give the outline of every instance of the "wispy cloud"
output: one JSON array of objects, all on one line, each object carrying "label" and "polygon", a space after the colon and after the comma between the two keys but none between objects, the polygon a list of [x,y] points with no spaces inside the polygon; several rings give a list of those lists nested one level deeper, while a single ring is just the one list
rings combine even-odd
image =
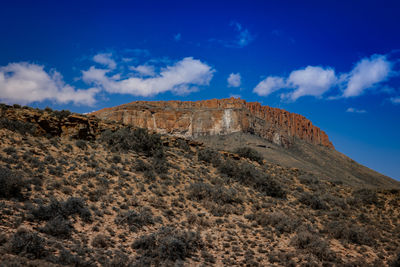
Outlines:
[{"label": "wispy cloud", "polygon": [[130,65],[129,69],[136,72],[141,76],[154,76],[156,75],[155,71],[155,67],[151,65],[139,65],[135,67],[131,66]]},{"label": "wispy cloud", "polygon": [[143,78],[145,77],[136,77],[120,78],[120,76],[116,76],[110,69],[99,69],[93,66],[92,66],[86,71],[82,71],[82,80],[91,85],[96,86],[110,93],[129,94],[139,96],[150,96],[169,91],[178,94],[186,94],[197,90],[198,86],[208,85],[215,71],[213,68],[199,60],[188,57],[179,61],[172,65],[162,68],[160,72],[153,77]]},{"label": "wispy cloud", "polygon": [[390,98],[390,101],[394,104],[400,104],[400,96],[396,97],[394,97]]},{"label": "wispy cloud", "polygon": [[346,87],[343,93],[343,97],[351,97],[358,96],[364,93],[366,89],[370,88],[379,83],[386,80],[388,78],[392,68],[392,63],[387,60],[386,56],[382,55],[374,55],[369,58],[365,58],[358,62],[350,73],[342,75],[341,79],[346,83]]},{"label": "wispy cloud", "polygon": [[47,72],[44,70],[44,66],[23,62],[11,63],[6,66],[0,67],[0,100],[9,103],[14,103],[25,104],[47,100],[55,101],[59,103],[64,103],[73,102],[74,104],[89,105],[93,105],[96,101],[95,96],[100,90],[95,88],[90,88],[86,90],[77,89],[72,86],[65,83],[61,74],[54,70]]},{"label": "wispy cloud", "polygon": [[231,73],[228,77],[227,79],[228,87],[239,87],[241,84],[241,77],[240,73],[235,73],[237,74]]},{"label": "wispy cloud", "polygon": [[231,22],[229,25],[233,28],[236,34],[233,38],[229,40],[225,39],[213,38],[209,39],[209,43],[210,42],[218,43],[226,47],[231,48],[242,48],[249,45],[250,43],[254,41],[255,37],[255,35],[251,33],[250,32],[247,28],[243,27],[241,23],[235,22]]},{"label": "wispy cloud", "polygon": [[357,113],[361,114],[363,113],[367,113],[367,111],[363,109],[359,109],[351,107],[349,107],[346,111],[346,112],[351,113]]},{"label": "wispy cloud", "polygon": [[236,41],[233,43],[239,47],[243,47],[248,45],[249,44],[254,40],[254,36],[250,33],[248,29],[243,27],[240,23],[236,22],[232,22],[231,25],[232,26],[236,29],[237,32]]},{"label": "wispy cloud", "polygon": [[[308,96],[321,97],[333,88],[339,88],[340,94],[328,97],[330,99],[334,99],[354,97],[362,95],[368,90],[388,80],[392,76],[396,76],[392,69],[393,63],[387,59],[386,55],[374,55],[368,58],[364,58],[357,62],[354,67],[350,72],[337,75],[332,67],[308,66],[302,69],[292,71],[288,77],[270,76],[263,80],[254,88],[253,92],[261,96],[267,96],[281,89],[287,89],[288,92],[280,94],[282,98],[294,101],[303,96]],[[384,85],[381,91],[384,92],[386,87]]]},{"label": "wispy cloud", "polygon": [[99,53],[93,57],[93,61],[100,64],[104,65],[111,69],[113,69],[116,67],[116,63],[112,58],[112,53]]}]

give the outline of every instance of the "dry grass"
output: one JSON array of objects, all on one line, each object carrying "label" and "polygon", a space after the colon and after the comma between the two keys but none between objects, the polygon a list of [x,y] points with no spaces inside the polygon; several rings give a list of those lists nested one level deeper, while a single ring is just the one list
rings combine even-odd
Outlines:
[{"label": "dry grass", "polygon": [[[8,183],[0,183],[0,265],[30,266],[59,265],[108,266],[175,265],[199,266],[203,265],[302,266],[384,266],[398,261],[400,242],[400,192],[396,190],[356,190],[348,186],[327,181],[299,169],[288,168],[268,162],[261,164],[245,158],[231,159],[218,152],[210,152],[200,145],[194,146],[182,139],[155,136],[140,132],[140,138],[150,137],[151,154],[130,144],[115,148],[109,139],[83,140],[79,141],[65,137],[35,135],[3,126],[0,130],[0,178]],[[267,189],[277,185],[285,196],[270,194]]]}]

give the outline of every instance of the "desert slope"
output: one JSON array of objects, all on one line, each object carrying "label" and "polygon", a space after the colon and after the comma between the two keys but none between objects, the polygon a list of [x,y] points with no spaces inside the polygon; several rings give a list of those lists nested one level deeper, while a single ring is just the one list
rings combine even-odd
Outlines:
[{"label": "desert slope", "polygon": [[237,153],[213,150],[198,142],[169,135],[162,135],[119,123],[113,123],[65,111],[39,110],[26,107],[0,105],[0,266],[269,266],[398,266],[400,259],[400,191],[396,189],[357,189],[339,181],[332,181],[309,171],[277,164],[245,146]]}]

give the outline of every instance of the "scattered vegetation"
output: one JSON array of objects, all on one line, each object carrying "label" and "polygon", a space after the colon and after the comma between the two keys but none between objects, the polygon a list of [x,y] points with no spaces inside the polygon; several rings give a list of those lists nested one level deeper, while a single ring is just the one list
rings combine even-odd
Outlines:
[{"label": "scattered vegetation", "polygon": [[249,147],[239,147],[241,148],[237,148],[234,152],[238,154],[239,156],[250,159],[250,160],[258,162],[260,164],[264,163],[263,162],[263,156],[257,151]]},{"label": "scattered vegetation", "polygon": [[139,265],[154,265],[158,266],[163,265],[169,265],[174,263],[179,260],[184,260],[198,250],[203,248],[204,244],[199,233],[174,229],[170,227],[166,227],[153,234],[141,236],[132,243],[132,248],[138,250],[141,255],[139,261]]},{"label": "scattered vegetation", "polygon": [[286,192],[279,183],[266,174],[259,170],[253,165],[249,164],[245,162],[239,164],[231,159],[227,159],[221,163],[218,167],[220,172],[228,177],[245,185],[252,186],[256,189],[265,194],[269,196],[283,198],[286,196]]},{"label": "scattered vegetation", "polygon": [[128,225],[130,230],[134,232],[135,232],[142,228],[143,226],[150,225],[154,224],[155,221],[153,217],[153,214],[149,208],[145,207],[144,207],[138,212],[132,210],[118,214],[114,222],[118,225],[124,224]]},{"label": "scattered vegetation", "polygon": [[32,112],[37,116],[46,115],[46,120],[67,121],[70,115],[69,111],[38,110],[25,107],[0,105],[0,191],[0,266],[193,266],[225,265],[230,266],[397,266],[399,261],[400,233],[400,190],[366,189],[352,188],[343,183],[333,182],[306,171],[288,168],[267,162],[254,150],[243,147],[237,150],[236,154],[218,151],[187,140],[154,134],[147,131],[109,122],[102,122],[91,132],[64,137],[44,122],[30,125],[23,122],[9,121],[4,111]]},{"label": "scattered vegetation", "polygon": [[129,151],[134,151],[138,152],[143,153],[148,156],[152,156],[159,152],[163,148],[161,140],[160,135],[156,134],[149,134],[147,130],[142,128],[135,128],[126,127],[118,129],[117,131],[105,130],[101,135],[100,140],[105,143],[114,151],[120,151],[124,152]]}]

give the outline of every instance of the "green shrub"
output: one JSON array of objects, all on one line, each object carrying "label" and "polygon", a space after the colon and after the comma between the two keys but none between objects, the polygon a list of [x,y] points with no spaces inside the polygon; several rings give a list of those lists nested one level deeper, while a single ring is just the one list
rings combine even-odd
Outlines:
[{"label": "green shrub", "polygon": [[143,226],[150,225],[154,224],[155,221],[153,217],[153,214],[149,208],[145,207],[143,207],[138,212],[131,210],[130,210],[126,212],[119,213],[115,219],[115,223],[119,225],[124,224],[128,225],[130,230],[134,232],[135,232],[142,228]]},{"label": "green shrub", "polygon": [[75,214],[79,215],[82,220],[86,222],[91,222],[91,214],[84,200],[75,197],[71,197],[64,201],[60,201],[52,199],[48,206],[43,205],[39,205],[37,208],[32,210],[31,212],[35,219],[40,220],[45,220],[47,221],[58,216],[60,216],[66,219],[70,216]]},{"label": "green shrub", "polygon": [[299,199],[299,200],[301,203],[311,207],[312,209],[319,210],[327,210],[328,208],[326,202],[321,199],[320,196],[316,195],[317,194],[312,194],[305,192],[304,192]]},{"label": "green shrub", "polygon": [[221,173],[245,185],[254,187],[257,190],[269,196],[282,198],[286,197],[286,193],[280,184],[265,173],[255,168],[253,165],[246,163],[239,164],[229,158],[220,164],[218,168]]},{"label": "green shrub", "polygon": [[112,150],[119,151],[130,151],[130,150],[138,152],[143,153],[148,156],[152,156],[158,151],[163,149],[163,147],[160,135],[156,134],[149,134],[147,130],[142,128],[135,128],[125,127],[118,130],[114,132],[110,130],[104,131],[101,135],[100,140],[108,145]]},{"label": "green shrub", "polygon": [[371,228],[367,228],[359,226],[356,224],[349,224],[339,221],[333,221],[328,223],[324,229],[324,233],[325,232],[329,233],[332,237],[356,244],[363,245],[367,245],[372,246],[376,244],[376,239],[378,236],[376,232]]},{"label": "green shrub", "polygon": [[71,112],[68,110],[63,110],[59,111],[55,110],[54,112],[53,110],[53,115],[57,117],[60,120],[64,120],[62,119],[66,118],[71,115]]},{"label": "green shrub", "polygon": [[220,185],[213,185],[205,183],[192,183],[188,188],[188,198],[192,200],[199,201],[203,201],[203,206],[208,210],[215,216],[222,216],[226,214],[237,213],[235,214],[241,213],[243,209],[241,207],[237,207],[237,204],[241,204],[243,201],[236,189],[230,188],[226,188]]},{"label": "green shrub", "polygon": [[257,151],[249,147],[240,147],[242,148],[237,148],[234,152],[238,154],[239,156],[247,158],[253,161],[255,161],[261,164],[263,163],[263,156]]},{"label": "green shrub", "polygon": [[184,260],[189,257],[198,250],[204,247],[204,244],[199,233],[190,231],[184,231],[168,227],[164,227],[157,232],[149,235],[142,236],[133,242],[132,248],[138,250],[141,256],[137,265],[146,265],[144,266],[153,265],[157,266],[164,265],[171,265],[179,260]]},{"label": "green shrub", "polygon": [[151,170],[151,166],[142,160],[140,159],[139,158],[136,162],[134,167],[136,171],[143,172],[150,170]]},{"label": "green shrub", "polygon": [[244,216],[249,220],[251,220],[264,227],[269,226],[273,226],[280,233],[290,233],[294,231],[298,226],[300,223],[297,219],[290,217],[287,215],[281,212],[272,212],[270,213],[258,212],[256,213],[251,214]]},{"label": "green shrub", "polygon": [[205,183],[192,183],[188,188],[188,195],[189,199],[199,201],[205,200],[212,201],[221,205],[228,204],[241,203],[244,201],[240,198],[238,193],[235,189],[231,188],[226,188],[222,186],[218,185],[213,185]]},{"label": "green shrub", "polygon": [[315,233],[303,229],[296,234],[291,240],[291,244],[295,246],[296,248],[305,250],[315,255],[321,260],[328,261],[332,261],[336,260],[336,254],[329,248],[329,244],[324,240],[322,239]]},{"label": "green shrub", "polygon": [[77,139],[75,143],[77,147],[83,150],[87,148],[87,145],[85,140]]},{"label": "green shrub", "polygon": [[17,132],[23,135],[29,134],[33,135],[36,131],[36,125],[35,125],[32,123],[19,121],[17,120],[11,120],[7,118],[0,118],[0,128],[4,128],[9,130],[12,131]]},{"label": "green shrub", "polygon": [[14,254],[26,256],[26,257],[36,259],[42,258],[46,255],[46,251],[44,245],[44,239],[38,236],[37,233],[33,233],[25,229],[19,229],[13,236],[11,240],[10,246],[11,250]]},{"label": "green shrub", "polygon": [[13,198],[19,199],[23,199],[23,195],[22,193],[23,189],[27,188],[28,186],[24,180],[18,173],[14,172],[7,168],[0,167],[0,198],[10,199]]},{"label": "green shrub", "polygon": [[165,154],[163,150],[157,150],[153,155],[153,169],[159,174],[167,174],[169,169],[169,164],[166,158]]},{"label": "green shrub", "polygon": [[70,237],[73,230],[73,227],[70,221],[61,216],[57,216],[57,217],[50,219],[42,229],[41,227],[41,231],[47,234],[57,237],[65,238],[69,238]]},{"label": "green shrub", "polygon": [[371,189],[362,189],[358,190],[353,193],[354,199],[356,202],[360,202],[361,204],[372,205],[379,205],[379,199],[375,190]]},{"label": "green shrub", "polygon": [[209,148],[205,148],[205,149],[199,151],[198,154],[198,160],[204,161],[208,163],[212,163],[214,166],[218,166],[221,161],[221,157],[220,153],[214,150]]},{"label": "green shrub", "polygon": [[92,243],[91,243],[93,247],[100,248],[108,248],[111,242],[109,237],[102,234],[98,234],[93,238]]}]

